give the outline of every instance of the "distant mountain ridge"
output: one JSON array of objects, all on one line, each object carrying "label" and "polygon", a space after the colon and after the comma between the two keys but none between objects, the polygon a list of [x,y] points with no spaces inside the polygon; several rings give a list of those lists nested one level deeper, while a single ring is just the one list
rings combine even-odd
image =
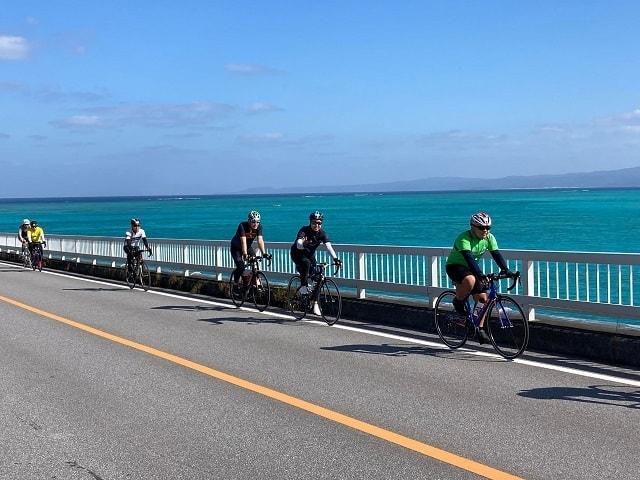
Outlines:
[{"label": "distant mountain ridge", "polygon": [[616,170],[598,171],[552,175],[511,176],[489,179],[454,177],[435,177],[412,180],[369,184],[361,184],[307,187],[258,187],[237,192],[242,194],[255,193],[275,194],[282,193],[336,193],[429,191],[481,190],[559,188],[623,188],[640,187],[640,166]]}]

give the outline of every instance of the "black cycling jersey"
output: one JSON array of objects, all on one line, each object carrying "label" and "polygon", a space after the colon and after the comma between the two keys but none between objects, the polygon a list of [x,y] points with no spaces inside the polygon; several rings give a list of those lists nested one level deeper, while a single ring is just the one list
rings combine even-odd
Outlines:
[{"label": "black cycling jersey", "polygon": [[257,229],[252,229],[248,221],[244,221],[239,224],[236,233],[232,239],[231,244],[232,248],[241,249],[241,242],[240,237],[246,237],[247,248],[249,248],[256,237],[264,235],[263,234],[262,224],[260,223]]},{"label": "black cycling jersey", "polygon": [[301,228],[296,236],[296,240],[291,248],[292,252],[298,250],[296,243],[298,239],[307,239],[304,243],[304,252],[310,256],[313,256],[316,250],[321,243],[327,244],[330,240],[327,234],[324,230],[320,229],[316,232],[308,225]]}]

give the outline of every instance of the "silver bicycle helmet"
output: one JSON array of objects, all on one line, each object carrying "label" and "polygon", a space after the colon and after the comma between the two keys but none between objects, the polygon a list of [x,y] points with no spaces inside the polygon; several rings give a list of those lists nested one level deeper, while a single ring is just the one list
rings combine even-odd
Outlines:
[{"label": "silver bicycle helmet", "polygon": [[23,218],[22,225],[30,225],[30,220],[25,218],[24,220]]},{"label": "silver bicycle helmet", "polygon": [[478,212],[473,214],[470,218],[470,225],[478,227],[491,227],[492,223],[491,217],[485,212]]}]

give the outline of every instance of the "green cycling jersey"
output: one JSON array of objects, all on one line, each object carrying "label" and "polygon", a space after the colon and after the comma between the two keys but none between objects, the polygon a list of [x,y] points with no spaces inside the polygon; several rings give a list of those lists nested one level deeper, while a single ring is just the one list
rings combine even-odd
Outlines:
[{"label": "green cycling jersey", "polygon": [[469,266],[463,255],[459,252],[464,251],[470,251],[471,254],[476,261],[487,251],[491,252],[498,250],[498,245],[494,236],[489,232],[486,239],[477,238],[469,229],[459,235],[456,239],[452,250],[447,259],[446,265],[460,265]]}]

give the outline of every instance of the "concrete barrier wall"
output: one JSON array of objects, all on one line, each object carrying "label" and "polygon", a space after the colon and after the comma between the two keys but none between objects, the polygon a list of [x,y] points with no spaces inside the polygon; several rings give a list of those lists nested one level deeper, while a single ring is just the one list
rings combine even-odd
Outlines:
[{"label": "concrete barrier wall", "polygon": [[[530,323],[531,333],[528,350],[561,355],[572,355],[586,359],[625,366],[640,367],[640,337],[551,325],[539,321]],[[343,297],[343,314],[345,321],[352,320],[365,322],[377,328],[388,326],[397,326],[432,334],[437,334],[434,322],[433,309],[409,304],[394,303],[377,300]],[[166,273],[157,274],[152,272],[152,288],[172,290],[205,296],[228,299],[226,282],[220,282],[209,279]],[[47,261],[46,268],[82,275],[124,282],[123,269],[117,268],[51,259]],[[286,308],[284,288],[275,287],[272,297],[272,307],[277,308]],[[0,259],[19,263],[17,256],[12,254],[0,253]]]}]

